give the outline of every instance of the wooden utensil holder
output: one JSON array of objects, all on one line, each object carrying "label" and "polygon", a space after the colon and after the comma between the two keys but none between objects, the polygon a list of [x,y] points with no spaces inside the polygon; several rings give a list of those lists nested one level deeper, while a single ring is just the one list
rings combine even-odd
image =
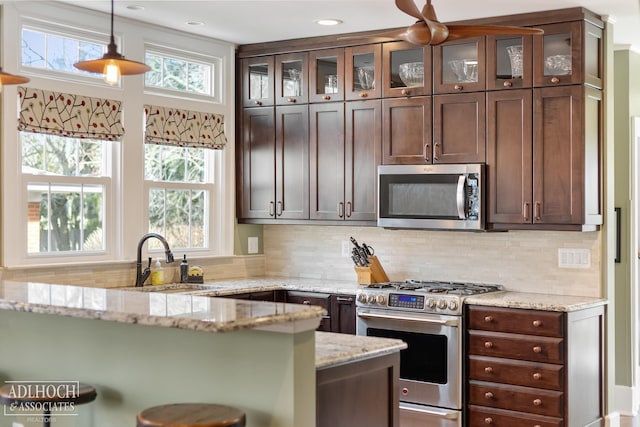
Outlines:
[{"label": "wooden utensil holder", "polygon": [[365,267],[354,267],[357,274],[357,280],[359,284],[368,284],[388,282],[389,280],[387,275],[376,256],[370,256],[369,259],[370,264]]}]

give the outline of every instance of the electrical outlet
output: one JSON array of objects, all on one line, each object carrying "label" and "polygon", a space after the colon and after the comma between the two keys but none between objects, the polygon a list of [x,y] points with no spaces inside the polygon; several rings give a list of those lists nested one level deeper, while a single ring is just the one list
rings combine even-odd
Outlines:
[{"label": "electrical outlet", "polygon": [[350,249],[350,242],[346,240],[343,240],[341,243],[342,247],[341,251],[342,253],[342,257],[349,257],[351,252]]},{"label": "electrical outlet", "polygon": [[259,238],[257,237],[248,237],[248,254],[257,254],[259,251]]},{"label": "electrical outlet", "polygon": [[564,248],[558,248],[558,264],[559,268],[590,268],[591,264],[590,256],[592,252],[588,249]]}]

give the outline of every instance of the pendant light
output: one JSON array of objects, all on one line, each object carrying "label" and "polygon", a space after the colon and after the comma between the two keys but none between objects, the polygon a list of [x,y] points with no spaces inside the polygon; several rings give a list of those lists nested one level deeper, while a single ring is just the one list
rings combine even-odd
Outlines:
[{"label": "pendant light", "polygon": [[30,81],[30,79],[25,77],[4,72],[0,66],[0,92],[4,85],[11,85],[22,84],[26,83]]},{"label": "pendant light", "polygon": [[95,73],[103,73],[105,82],[111,85],[119,85],[121,75],[128,75],[143,74],[152,69],[144,63],[128,60],[118,52],[115,42],[114,31],[114,0],[111,0],[111,27],[110,42],[108,46],[107,51],[101,59],[88,60],[75,63],[74,67],[84,71]]}]

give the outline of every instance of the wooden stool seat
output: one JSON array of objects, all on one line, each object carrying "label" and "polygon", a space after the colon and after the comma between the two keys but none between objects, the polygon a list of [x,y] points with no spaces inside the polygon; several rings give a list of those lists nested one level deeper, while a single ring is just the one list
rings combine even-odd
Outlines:
[{"label": "wooden stool seat", "polygon": [[0,404],[9,405],[18,405],[26,403],[33,404],[35,403],[44,408],[43,427],[50,427],[50,420],[51,408],[55,408],[57,404],[83,404],[93,401],[97,395],[95,388],[88,384],[73,382],[12,382],[0,387]]},{"label": "wooden stool seat", "polygon": [[195,403],[178,403],[157,406],[145,409],[137,417],[137,427],[244,427],[246,422],[245,413],[238,409],[233,407],[217,404]]}]

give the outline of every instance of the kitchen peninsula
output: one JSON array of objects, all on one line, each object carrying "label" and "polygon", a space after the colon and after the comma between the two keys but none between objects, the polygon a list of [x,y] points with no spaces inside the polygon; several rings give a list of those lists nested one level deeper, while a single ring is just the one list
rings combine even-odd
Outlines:
[{"label": "kitchen peninsula", "polygon": [[[50,380],[81,381],[95,386],[99,394],[96,401],[78,408],[78,420],[59,419],[58,426],[77,425],[103,427],[118,425],[131,425],[137,412],[149,406],[174,402],[213,402],[235,406],[246,412],[249,427],[277,426],[292,427],[316,425],[316,395],[323,396],[323,391],[316,392],[316,374],[319,388],[323,377],[333,368],[340,369],[346,365],[384,361],[388,366],[378,368],[380,372],[389,372],[398,377],[399,351],[405,346],[401,341],[350,336],[349,343],[333,340],[332,335],[314,332],[325,310],[316,306],[231,299],[157,292],[139,292],[37,283],[0,281],[0,334],[5,352],[0,362],[0,381],[17,380]],[[11,417],[1,417],[0,426],[11,426]],[[388,420],[397,420],[397,414],[390,413]],[[397,400],[397,393],[388,396]]]}]

